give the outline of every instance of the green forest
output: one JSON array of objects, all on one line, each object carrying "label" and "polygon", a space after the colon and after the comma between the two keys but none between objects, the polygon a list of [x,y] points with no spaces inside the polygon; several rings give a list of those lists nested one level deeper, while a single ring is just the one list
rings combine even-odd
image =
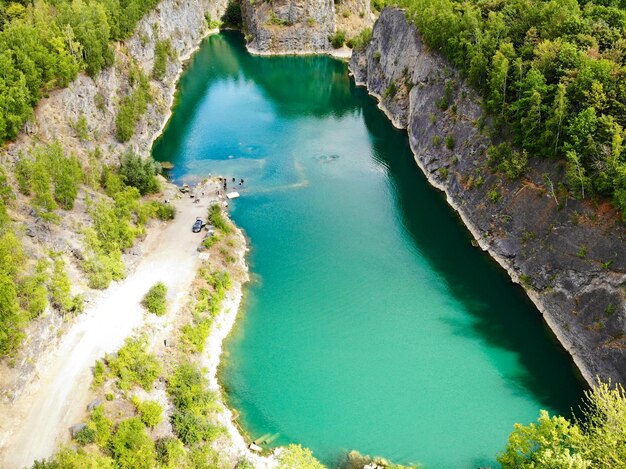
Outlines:
[{"label": "green forest", "polygon": [[626,152],[624,148],[626,117],[626,1],[622,0],[469,0],[399,0],[428,45],[444,54],[482,95],[488,109],[505,135],[511,134],[515,144],[532,156],[565,160],[567,184],[573,195],[584,198],[594,194],[611,198],[626,217]]},{"label": "green forest", "polygon": [[84,71],[92,76],[113,63],[114,57],[111,42],[129,37],[143,14],[155,6],[157,0],[34,0],[19,0],[15,2],[0,1],[0,143],[15,138],[26,121],[31,117],[35,104],[50,90],[68,85],[76,76],[79,71]]}]

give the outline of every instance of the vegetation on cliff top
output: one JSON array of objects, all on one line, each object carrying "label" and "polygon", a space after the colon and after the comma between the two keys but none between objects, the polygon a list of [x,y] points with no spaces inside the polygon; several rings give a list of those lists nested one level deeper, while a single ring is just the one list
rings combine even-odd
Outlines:
[{"label": "vegetation on cliff top", "polygon": [[621,0],[549,0],[399,0],[428,44],[448,57],[451,61],[484,96],[488,109],[507,128],[513,129],[515,143],[531,155],[565,159],[567,163],[567,183],[572,192],[582,197],[592,193],[610,196],[626,217],[626,153],[624,145],[626,121],[626,4]]},{"label": "vegetation on cliff top", "polygon": [[79,71],[83,70],[92,76],[113,63],[114,57],[110,43],[130,36],[140,18],[157,4],[158,0],[94,0],[87,2],[82,0],[36,1],[19,0],[15,2],[0,0],[0,106],[0,142],[15,138],[25,122],[32,116],[32,108],[48,90],[66,86],[74,79]]}]

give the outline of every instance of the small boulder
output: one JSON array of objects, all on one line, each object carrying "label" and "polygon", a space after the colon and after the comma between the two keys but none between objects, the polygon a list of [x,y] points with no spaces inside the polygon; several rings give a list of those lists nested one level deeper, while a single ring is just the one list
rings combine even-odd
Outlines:
[{"label": "small boulder", "polygon": [[70,433],[73,439],[74,438],[75,438],[78,433],[83,429],[87,427],[88,426],[84,423],[77,423],[79,424],[72,425],[70,428]]},{"label": "small boulder", "polygon": [[102,403],[100,399],[95,399],[89,403],[87,407],[87,411],[91,412]]}]

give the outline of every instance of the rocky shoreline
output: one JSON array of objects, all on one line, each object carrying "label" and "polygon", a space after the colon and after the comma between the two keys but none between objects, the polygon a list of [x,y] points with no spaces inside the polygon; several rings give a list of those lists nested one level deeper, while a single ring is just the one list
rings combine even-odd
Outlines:
[{"label": "rocky shoreline", "polygon": [[[593,386],[597,379],[626,383],[626,254],[623,248],[626,239],[624,227],[610,206],[566,198],[558,199],[551,183],[563,180],[563,166],[557,162],[530,158],[528,172],[519,182],[489,172],[486,151],[492,140],[481,123],[485,118],[480,99],[445,59],[430,50],[422,41],[418,32],[400,9],[385,9],[375,24],[372,40],[365,50],[354,53],[350,63],[350,70],[357,84],[363,86],[379,100],[379,106],[395,126],[407,130],[415,160],[431,184],[445,193],[449,205],[457,212],[480,246],[507,271],[512,280],[523,287],[559,341],[570,354],[587,383]],[[444,109],[439,102],[445,94],[451,105]],[[443,139],[450,139],[451,145],[442,145]]]}]

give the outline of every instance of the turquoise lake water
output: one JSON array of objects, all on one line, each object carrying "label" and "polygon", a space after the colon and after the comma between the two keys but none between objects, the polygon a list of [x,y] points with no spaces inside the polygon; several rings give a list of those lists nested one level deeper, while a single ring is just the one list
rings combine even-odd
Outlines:
[{"label": "turquoise lake water", "polygon": [[231,204],[233,219],[250,237],[249,263],[253,274],[236,328],[227,341],[220,377],[231,406],[241,412],[240,423],[253,438],[268,433],[281,433],[275,444],[300,443],[331,466],[348,450],[383,456],[399,463],[420,463],[429,468],[496,466],[495,454],[503,448],[514,423],[535,421],[541,408],[568,415],[581,396],[582,385],[567,354],[558,345],[521,289],[484,253],[471,246],[471,237],[440,194],[431,188],[413,161],[405,132],[394,129],[370,97],[349,79],[346,64],[327,57],[250,57],[239,34],[225,33],[207,38],[182,77],[173,118],[154,148],[155,158],[176,164],[171,174],[176,181],[193,181],[211,174],[246,179],[239,198]]}]

